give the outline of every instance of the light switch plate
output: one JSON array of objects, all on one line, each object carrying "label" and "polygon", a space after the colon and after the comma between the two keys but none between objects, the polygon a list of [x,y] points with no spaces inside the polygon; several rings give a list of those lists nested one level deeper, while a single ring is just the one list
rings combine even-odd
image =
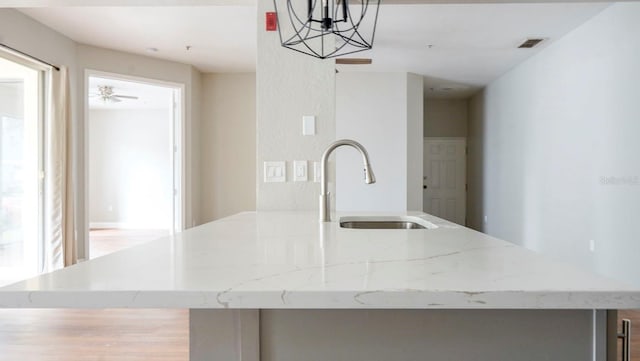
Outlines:
[{"label": "light switch plate", "polygon": [[308,135],[314,135],[316,134],[315,125],[315,116],[303,116],[303,135],[307,136]]},{"label": "light switch plate", "polygon": [[314,174],[314,182],[319,183],[321,180],[321,170],[320,163],[318,162],[313,162]]},{"label": "light switch plate", "polygon": [[294,161],[293,164],[293,180],[297,182],[302,181],[307,181],[308,179],[307,161]]},{"label": "light switch plate", "polygon": [[286,161],[264,161],[264,183],[275,182],[286,182]]}]

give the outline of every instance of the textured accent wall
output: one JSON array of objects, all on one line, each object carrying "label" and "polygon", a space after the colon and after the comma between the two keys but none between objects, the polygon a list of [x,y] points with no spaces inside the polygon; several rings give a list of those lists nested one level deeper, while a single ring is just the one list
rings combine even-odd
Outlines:
[{"label": "textured accent wall", "polygon": [[[265,32],[264,27],[264,12],[274,11],[272,1],[258,1],[257,95],[256,99],[257,121],[257,162],[256,166],[257,184],[257,209],[262,211],[267,210],[313,210],[318,209],[319,184],[311,181],[293,183],[291,175],[291,161],[298,160],[319,161],[324,148],[335,139],[335,69],[334,60],[320,60],[281,47],[278,32]],[[264,161],[287,161],[287,183],[263,183],[263,165]],[[302,136],[302,119],[303,115],[316,115],[316,136]],[[312,176],[312,165],[310,161],[310,172]]]}]

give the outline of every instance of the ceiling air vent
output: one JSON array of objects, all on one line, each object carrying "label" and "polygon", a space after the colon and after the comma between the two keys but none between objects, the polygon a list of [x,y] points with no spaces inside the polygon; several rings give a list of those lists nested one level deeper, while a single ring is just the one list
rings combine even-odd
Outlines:
[{"label": "ceiling air vent", "polygon": [[523,42],[518,48],[528,48],[526,49],[532,48],[536,46],[546,39],[540,38],[530,38]]}]

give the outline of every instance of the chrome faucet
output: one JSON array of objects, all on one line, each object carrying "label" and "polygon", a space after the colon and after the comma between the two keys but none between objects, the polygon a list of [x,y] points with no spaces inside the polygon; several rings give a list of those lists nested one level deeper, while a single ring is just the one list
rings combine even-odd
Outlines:
[{"label": "chrome faucet", "polygon": [[365,184],[371,184],[376,182],[375,177],[371,168],[368,157],[368,154],[365,148],[359,143],[353,140],[343,139],[344,140],[339,140],[329,145],[322,155],[321,166],[321,183],[320,206],[320,222],[330,222],[330,194],[327,189],[328,187],[327,171],[328,159],[333,150],[341,146],[350,146],[358,150],[362,155],[364,167]]}]

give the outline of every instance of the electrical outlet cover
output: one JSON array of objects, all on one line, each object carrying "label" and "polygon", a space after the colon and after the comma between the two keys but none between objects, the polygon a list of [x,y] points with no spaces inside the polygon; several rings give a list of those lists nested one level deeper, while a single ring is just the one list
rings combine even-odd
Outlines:
[{"label": "electrical outlet cover", "polygon": [[313,162],[314,174],[314,182],[319,183],[321,180],[321,167],[319,162]]},{"label": "electrical outlet cover", "polygon": [[303,116],[303,135],[307,136],[311,136],[316,134],[315,123],[315,116]]},{"label": "electrical outlet cover", "polygon": [[293,180],[297,182],[304,181],[308,181],[307,161],[294,161],[293,164]]}]

